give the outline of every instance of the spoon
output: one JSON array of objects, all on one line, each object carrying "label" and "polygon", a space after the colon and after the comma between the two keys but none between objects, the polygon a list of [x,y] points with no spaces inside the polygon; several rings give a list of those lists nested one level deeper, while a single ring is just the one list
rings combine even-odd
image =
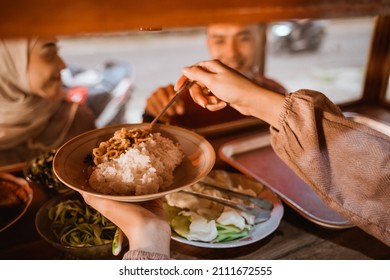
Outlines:
[{"label": "spoon", "polygon": [[199,183],[206,186],[206,187],[210,187],[225,193],[231,196],[233,196],[250,202],[263,209],[268,210],[272,210],[273,206],[272,202],[266,199],[261,198],[253,196],[243,193],[234,191],[227,188],[218,182],[206,176],[197,183]]},{"label": "spoon", "polygon": [[157,121],[166,111],[181,95],[184,92],[195,82],[193,81],[187,80],[185,84],[180,88],[166,105],[163,109],[153,120],[150,124],[149,129],[151,131],[153,126]]},{"label": "spoon", "polygon": [[267,210],[255,207],[249,206],[245,204],[236,202],[231,200],[220,197],[213,196],[203,193],[201,193],[186,189],[187,190],[181,190],[180,192],[188,194],[213,201],[230,207],[240,211],[242,211],[252,215],[255,216],[255,223],[261,223],[266,221],[270,218],[271,214],[271,210]]}]

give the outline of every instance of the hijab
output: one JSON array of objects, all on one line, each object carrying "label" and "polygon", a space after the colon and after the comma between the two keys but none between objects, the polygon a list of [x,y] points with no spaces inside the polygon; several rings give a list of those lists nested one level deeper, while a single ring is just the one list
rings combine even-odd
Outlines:
[{"label": "hijab", "polygon": [[[63,102],[63,98],[51,99],[36,95],[30,91],[28,72],[29,54],[32,48],[38,39],[29,39],[0,39],[0,151],[10,149],[18,146],[24,144],[34,149],[49,149],[61,142],[68,129],[73,120],[77,106],[73,106],[71,110],[60,110]],[[56,135],[51,135],[47,131],[53,123],[53,119],[55,119]]]}]

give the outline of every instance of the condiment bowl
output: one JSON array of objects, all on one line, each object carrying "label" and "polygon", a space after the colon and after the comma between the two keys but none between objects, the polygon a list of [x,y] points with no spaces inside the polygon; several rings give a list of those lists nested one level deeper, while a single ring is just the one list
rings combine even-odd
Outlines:
[{"label": "condiment bowl", "polygon": [[54,196],[43,205],[41,207],[37,213],[35,221],[36,228],[40,236],[51,245],[64,253],[64,258],[69,259],[114,259],[121,258],[121,254],[118,256],[114,256],[112,253],[112,242],[106,244],[81,247],[70,246],[62,244],[59,239],[54,232],[52,227],[53,221],[49,217],[49,211],[58,204],[65,201],[70,200],[78,200],[85,204],[82,198],[79,193],[73,191],[69,191],[66,193]]}]

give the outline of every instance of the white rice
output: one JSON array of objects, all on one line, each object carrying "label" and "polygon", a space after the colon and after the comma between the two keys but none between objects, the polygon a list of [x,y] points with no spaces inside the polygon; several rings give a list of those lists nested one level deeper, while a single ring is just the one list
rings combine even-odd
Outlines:
[{"label": "white rice", "polygon": [[98,192],[103,194],[122,195],[142,195],[155,193],[168,187],[173,183],[173,170],[183,161],[184,154],[180,148],[178,143],[176,144],[170,139],[162,136],[158,133],[154,133],[151,139],[141,143],[135,147],[129,149],[118,158],[110,160],[105,160],[96,167],[90,176],[89,183],[92,188]]}]

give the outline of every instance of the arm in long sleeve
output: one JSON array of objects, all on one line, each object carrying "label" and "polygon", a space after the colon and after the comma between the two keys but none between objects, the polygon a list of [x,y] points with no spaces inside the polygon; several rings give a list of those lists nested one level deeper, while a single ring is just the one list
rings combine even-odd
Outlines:
[{"label": "arm in long sleeve", "polygon": [[323,94],[309,90],[301,90],[287,96],[284,105],[284,110],[280,118],[279,130],[271,127],[271,140],[273,148],[280,158],[285,162],[308,184],[313,187],[316,192],[330,207],[344,216],[356,225],[390,246],[390,137],[363,125],[346,119],[339,108],[328,100]]}]

